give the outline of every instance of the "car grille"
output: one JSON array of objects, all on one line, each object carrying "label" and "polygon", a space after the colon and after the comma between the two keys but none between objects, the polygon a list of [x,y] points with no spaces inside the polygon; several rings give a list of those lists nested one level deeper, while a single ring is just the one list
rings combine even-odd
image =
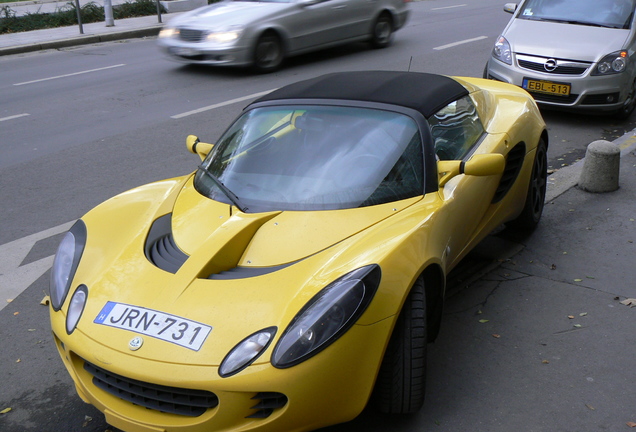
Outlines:
[{"label": "car grille", "polygon": [[585,96],[581,104],[584,105],[599,105],[617,103],[619,102],[620,93],[616,92],[616,93],[603,94],[589,95]]},{"label": "car grille", "polygon": [[283,407],[287,404],[288,398],[283,394],[275,392],[261,392],[252,398],[254,400],[259,400],[259,402],[250,409],[257,409],[256,412],[246,417],[247,418],[259,418],[261,419],[269,417],[275,410]]},{"label": "car grille", "polygon": [[206,36],[206,32],[201,30],[190,29],[184,28],[179,28],[179,39],[189,42],[200,42],[204,40]]},{"label": "car grille", "polygon": [[206,410],[216,407],[218,403],[218,397],[213,393],[208,391],[170,387],[148,383],[124,377],[107,371],[88,362],[84,362],[84,369],[92,375],[94,385],[110,394],[139,406],[163,412],[192,417],[197,417],[203,414]]},{"label": "car grille", "polygon": [[[559,59],[553,59],[542,57],[538,57],[519,54],[517,56],[517,62],[520,68],[543,73],[580,76],[586,73],[586,72],[591,65],[591,63]],[[553,60],[555,63],[555,70],[546,70],[545,65],[549,60]]]},{"label": "car grille", "polygon": [[536,101],[541,102],[546,102],[562,104],[570,104],[574,103],[579,96],[578,94],[571,94],[568,96],[563,96],[531,92],[531,94]]}]

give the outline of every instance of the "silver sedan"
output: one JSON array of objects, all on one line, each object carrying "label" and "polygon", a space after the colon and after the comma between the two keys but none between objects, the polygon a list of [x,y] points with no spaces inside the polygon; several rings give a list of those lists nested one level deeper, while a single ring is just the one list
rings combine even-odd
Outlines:
[{"label": "silver sedan", "polygon": [[251,65],[261,72],[268,72],[279,68],[284,58],[341,44],[359,41],[370,41],[374,47],[383,48],[390,44],[393,33],[404,25],[409,14],[408,0],[226,0],[185,13],[169,21],[160,32],[158,40],[159,47],[172,59],[188,63],[201,63],[222,66],[242,66]]},{"label": "silver sedan", "polygon": [[621,118],[628,118],[636,105],[636,35],[634,21],[635,0],[524,0],[518,5],[510,2],[504,6],[504,10],[514,15],[496,42],[483,76],[521,86],[531,93],[540,105],[565,109],[610,112]]}]

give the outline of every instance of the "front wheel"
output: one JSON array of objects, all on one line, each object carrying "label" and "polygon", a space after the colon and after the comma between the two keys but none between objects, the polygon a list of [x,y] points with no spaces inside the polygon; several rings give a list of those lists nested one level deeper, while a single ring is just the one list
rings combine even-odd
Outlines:
[{"label": "front wheel", "polygon": [[282,64],[284,57],[284,52],[282,43],[279,37],[273,34],[265,34],[258,39],[254,49],[254,58],[253,65],[257,72],[266,73],[277,70]]},{"label": "front wheel", "polygon": [[374,48],[384,48],[390,45],[392,39],[393,31],[393,24],[392,20],[390,16],[386,14],[380,15],[372,27],[371,43]]},{"label": "front wheel", "polygon": [[616,113],[616,118],[621,120],[625,120],[629,118],[636,107],[636,80],[633,81],[632,87],[625,101],[623,106]]},{"label": "front wheel", "polygon": [[385,413],[400,414],[414,413],[420,409],[424,402],[426,378],[426,346],[427,342],[426,305],[425,291],[423,278],[419,277],[409,295],[398,318],[382,362],[376,383],[372,400],[378,410]]},{"label": "front wheel", "polygon": [[547,182],[547,147],[542,138],[538,144],[533,165],[531,177],[528,187],[527,195],[523,210],[519,216],[507,225],[519,231],[532,231],[538,224],[541,218],[545,201]]}]

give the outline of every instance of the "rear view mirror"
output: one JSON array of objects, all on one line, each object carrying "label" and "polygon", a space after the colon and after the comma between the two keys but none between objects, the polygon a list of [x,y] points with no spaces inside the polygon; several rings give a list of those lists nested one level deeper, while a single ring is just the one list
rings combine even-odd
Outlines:
[{"label": "rear view mirror", "polygon": [[484,176],[497,175],[503,173],[505,166],[505,159],[503,155],[499,154],[479,154],[472,157],[468,161],[446,160],[437,162],[440,187],[446,184],[452,178],[460,174],[464,174],[472,176]]},{"label": "rear view mirror", "polygon": [[186,139],[186,147],[191,153],[198,154],[202,161],[213,148],[213,144],[206,143],[200,142],[198,137],[194,135],[188,135]]}]

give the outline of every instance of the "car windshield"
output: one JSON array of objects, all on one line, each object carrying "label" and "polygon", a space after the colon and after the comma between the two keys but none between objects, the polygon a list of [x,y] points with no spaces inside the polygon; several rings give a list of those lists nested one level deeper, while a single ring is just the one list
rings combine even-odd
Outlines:
[{"label": "car windshield", "polygon": [[634,11],[634,0],[528,0],[523,5],[517,18],[523,19],[549,21],[561,22],[574,24],[626,29],[631,28]]},{"label": "car windshield", "polygon": [[256,108],[245,112],[223,135],[203,163],[195,176],[195,187],[201,194],[221,202],[236,204],[245,211],[253,212],[279,210],[328,210],[352,208],[380,204],[422,195],[424,184],[423,152],[419,129],[415,121],[406,115],[384,110],[339,106],[277,106]]}]

